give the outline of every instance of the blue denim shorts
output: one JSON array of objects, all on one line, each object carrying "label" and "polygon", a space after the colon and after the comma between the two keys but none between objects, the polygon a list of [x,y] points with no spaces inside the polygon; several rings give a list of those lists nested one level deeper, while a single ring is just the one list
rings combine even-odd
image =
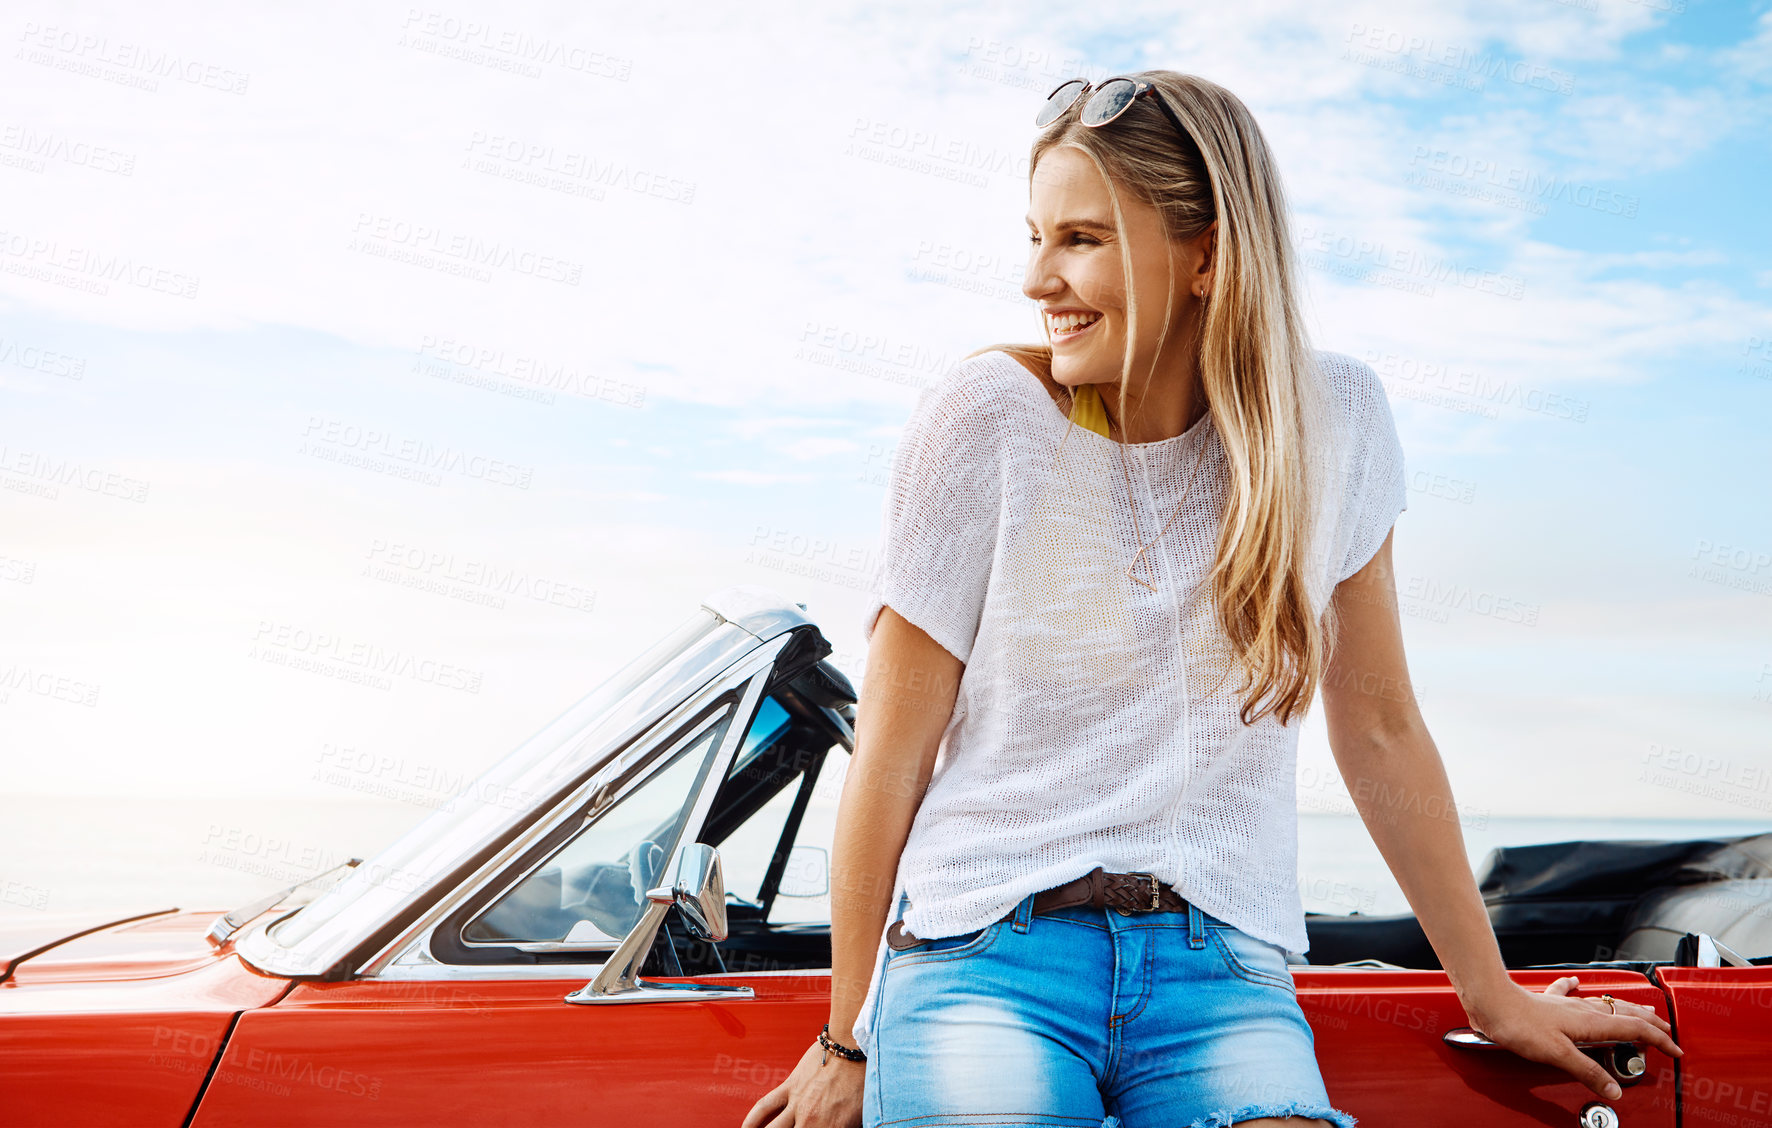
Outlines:
[{"label": "blue denim shorts", "polygon": [[[886,950],[866,1046],[863,1128],[913,1128],[951,1124],[1061,1128],[1214,1128],[1265,1116],[1315,1117],[1348,1128],[1357,1120],[1331,1105],[1315,1056],[1314,1035],[1299,1005],[1284,951],[1196,908],[1133,914],[1081,904],[1035,915],[1031,893],[1008,918],[973,932]],[[901,919],[909,902],[901,896],[893,919]]]}]

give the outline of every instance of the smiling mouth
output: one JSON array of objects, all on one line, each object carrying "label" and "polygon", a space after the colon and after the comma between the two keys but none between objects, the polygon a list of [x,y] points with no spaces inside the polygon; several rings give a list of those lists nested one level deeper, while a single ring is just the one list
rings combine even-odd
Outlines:
[{"label": "smiling mouth", "polygon": [[1103,319],[1103,315],[1097,313],[1092,315],[1076,314],[1067,314],[1056,317],[1048,317],[1049,332],[1054,343],[1065,343],[1076,339],[1086,333]]}]

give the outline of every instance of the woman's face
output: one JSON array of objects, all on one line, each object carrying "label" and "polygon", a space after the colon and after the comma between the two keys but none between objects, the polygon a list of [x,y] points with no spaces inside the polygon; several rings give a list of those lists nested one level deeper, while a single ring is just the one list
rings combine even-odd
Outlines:
[{"label": "woman's face", "polygon": [[[1030,189],[1030,255],[1022,291],[1040,305],[1048,340],[1053,348],[1053,379],[1066,386],[1119,383],[1128,327],[1125,275],[1106,182],[1087,154],[1066,145],[1047,152],[1037,165]],[[1129,242],[1139,321],[1134,343],[1131,392],[1139,393],[1141,374],[1149,371],[1155,357],[1170,269],[1174,270],[1174,309],[1158,372],[1173,370],[1172,359],[1186,355],[1189,340],[1183,329],[1195,315],[1197,287],[1210,287],[1210,241],[1216,225],[1189,243],[1171,243],[1165,239],[1158,210],[1122,188],[1119,194]]]}]

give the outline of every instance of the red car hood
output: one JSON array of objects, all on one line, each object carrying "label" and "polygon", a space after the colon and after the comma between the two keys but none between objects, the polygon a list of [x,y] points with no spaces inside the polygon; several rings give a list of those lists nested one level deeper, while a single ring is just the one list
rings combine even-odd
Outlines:
[{"label": "red car hood", "polygon": [[0,980],[16,984],[74,980],[107,981],[157,978],[202,968],[233,952],[231,944],[217,950],[204,935],[221,910],[198,912],[165,909],[153,912],[126,914],[96,911],[83,914],[44,914],[0,920]]}]

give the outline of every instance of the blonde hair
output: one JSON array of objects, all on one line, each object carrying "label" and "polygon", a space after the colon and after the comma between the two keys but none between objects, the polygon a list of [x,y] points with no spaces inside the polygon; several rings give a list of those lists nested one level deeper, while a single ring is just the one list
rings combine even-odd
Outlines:
[{"label": "blonde hair", "polygon": [[[1075,105],[1037,137],[1030,160],[1030,181],[1044,154],[1062,145],[1080,150],[1093,161],[1109,187],[1127,286],[1128,329],[1119,388],[1122,422],[1136,333],[1133,272],[1120,190],[1156,207],[1171,243],[1194,239],[1217,219],[1213,285],[1196,338],[1201,385],[1227,461],[1228,476],[1211,581],[1215,613],[1242,671],[1240,720],[1247,725],[1274,711],[1285,725],[1308,706],[1328,664],[1338,623],[1328,599],[1321,617],[1312,613],[1314,538],[1324,482],[1318,474],[1327,400],[1299,309],[1300,285],[1279,169],[1248,107],[1231,92],[1203,78],[1166,70],[1148,70],[1131,75],[1156,87],[1106,127],[1084,127]],[[1050,345],[1000,344],[971,353],[1005,350],[1052,385]],[[1161,356],[1176,309],[1176,282],[1172,268],[1155,356]],[[1150,98],[1162,96],[1192,137],[1186,142]]]}]

